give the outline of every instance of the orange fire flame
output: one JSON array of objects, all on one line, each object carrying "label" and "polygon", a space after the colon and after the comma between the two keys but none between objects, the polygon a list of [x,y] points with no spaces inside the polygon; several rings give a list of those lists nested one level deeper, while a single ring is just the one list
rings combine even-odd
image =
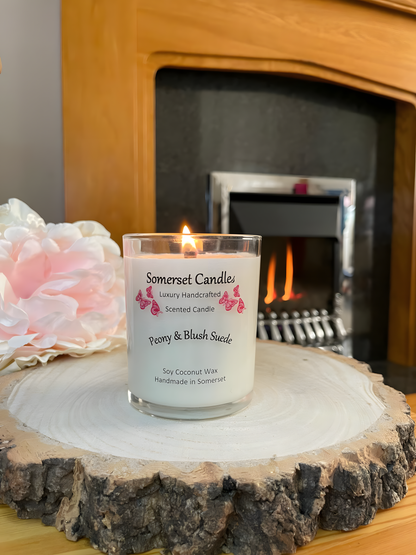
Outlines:
[{"label": "orange fire flame", "polygon": [[281,298],[282,301],[290,300],[292,291],[293,281],[293,257],[292,246],[290,241],[288,241],[286,251],[286,279],[285,283],[284,294]]},{"label": "orange fire flame", "polygon": [[270,304],[273,300],[277,298],[277,294],[274,286],[275,282],[276,262],[276,255],[277,254],[273,253],[270,259],[269,264],[267,278],[267,294],[263,301],[267,304]]},{"label": "orange fire flame", "polygon": [[[283,296],[278,298],[279,301],[284,301],[298,299],[303,297],[302,293],[295,294],[293,290],[294,271],[292,246],[290,240],[288,240],[286,250],[286,276]],[[274,252],[270,258],[267,279],[267,294],[263,301],[267,304],[269,304],[278,297],[275,288],[276,260],[276,255]]]}]

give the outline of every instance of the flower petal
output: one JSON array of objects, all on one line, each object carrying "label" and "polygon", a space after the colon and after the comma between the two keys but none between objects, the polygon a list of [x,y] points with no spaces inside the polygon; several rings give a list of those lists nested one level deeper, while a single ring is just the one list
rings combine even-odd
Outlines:
[{"label": "flower petal", "polygon": [[49,227],[47,233],[47,238],[52,240],[59,246],[60,250],[65,250],[72,246],[76,241],[82,238],[82,233],[77,227],[72,224],[66,223],[61,223]]},{"label": "flower petal", "polygon": [[110,237],[110,232],[101,224],[95,221],[76,221],[73,225],[80,229],[81,232],[84,237],[87,237],[101,235],[106,237]]},{"label": "flower petal", "polygon": [[104,252],[102,246],[93,238],[86,237],[79,239],[68,249],[50,257],[52,273],[65,273],[80,269],[89,269],[96,265],[104,262]]},{"label": "flower petal", "polygon": [[13,244],[18,243],[26,238],[31,234],[29,228],[21,226],[11,226],[5,230],[4,234],[4,238],[8,241]]},{"label": "flower petal", "polygon": [[37,339],[32,339],[31,344],[40,349],[47,349],[52,347],[56,344],[57,340],[57,336],[53,334],[49,334]]},{"label": "flower petal", "polygon": [[8,204],[5,204],[0,207],[0,223],[8,225],[18,225],[21,223],[25,223],[34,228],[38,227],[40,228],[44,228],[45,224],[44,220],[33,210],[28,205],[16,198],[9,199]]},{"label": "flower petal", "polygon": [[5,274],[0,273],[0,297],[3,299],[4,303],[9,303],[17,304],[19,298],[15,294],[10,283]]},{"label": "flower petal", "polygon": [[18,262],[22,262],[34,257],[40,254],[44,254],[40,243],[37,239],[33,238],[29,238],[24,244],[18,256]]},{"label": "flower petal", "polygon": [[30,324],[31,331],[40,333],[46,335],[53,334],[57,336],[57,342],[60,340],[83,344],[96,339],[92,331],[85,328],[82,324],[79,319],[75,320],[71,320],[61,313],[51,313]]},{"label": "flower petal", "polygon": [[48,237],[47,237],[42,240],[41,245],[42,248],[47,255],[52,255],[56,254],[60,252],[60,249],[57,243],[52,239]]},{"label": "flower petal", "polygon": [[[46,282],[39,287],[33,294],[33,296],[37,295],[41,292],[50,295],[54,295],[58,292],[65,291],[75,286],[80,282],[80,278],[74,277],[70,274],[66,274],[68,275],[63,275],[63,277],[59,279],[52,279]],[[51,276],[54,277],[59,277],[57,276]]]},{"label": "flower petal", "polygon": [[110,333],[114,333],[120,320],[121,315],[114,312],[106,315],[98,312],[89,312],[80,316],[80,321],[87,327],[92,330],[94,334],[98,337],[100,337],[102,333],[106,335]]},{"label": "flower petal", "polygon": [[15,336],[11,338],[8,342],[9,347],[12,349],[16,349],[24,346],[31,342],[38,334],[34,333],[36,334],[31,334],[19,336]]},{"label": "flower petal", "polygon": [[101,244],[104,252],[105,262],[109,262],[116,270],[120,268],[123,264],[123,260],[121,256],[120,248],[116,242],[111,239],[107,237],[95,237],[96,241]]},{"label": "flower petal", "polygon": [[3,300],[0,305],[0,332],[2,331],[9,335],[24,335],[28,329],[29,319],[25,311],[12,303],[3,303]]},{"label": "flower petal", "polygon": [[52,313],[59,313],[71,319],[75,319],[78,306],[77,301],[71,297],[64,295],[58,295],[50,296],[40,292],[39,294],[28,299],[20,299],[18,305],[28,316],[30,321],[34,322]]},{"label": "flower petal", "polygon": [[[22,298],[29,298],[38,287],[47,280],[50,274],[50,264],[49,260],[41,248],[34,247],[33,251],[29,248],[28,243],[36,244],[40,247],[39,243],[29,240],[23,248],[18,260],[14,265],[13,269],[5,272],[11,284],[16,295]],[[19,258],[23,253],[22,259]]]},{"label": "flower petal", "polygon": [[11,256],[13,250],[13,246],[11,242],[3,239],[0,239],[0,256],[9,257]]}]

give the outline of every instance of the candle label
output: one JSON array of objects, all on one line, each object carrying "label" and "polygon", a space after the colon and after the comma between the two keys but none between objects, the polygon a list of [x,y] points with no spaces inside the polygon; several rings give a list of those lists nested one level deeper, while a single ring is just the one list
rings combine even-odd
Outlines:
[{"label": "candle label", "polygon": [[198,407],[219,405],[238,400],[250,393],[253,387],[255,346],[260,258],[243,254],[238,256],[202,256],[193,259],[144,257],[136,258],[125,258],[127,298],[129,376],[129,389],[137,397],[156,404],[177,407]]}]

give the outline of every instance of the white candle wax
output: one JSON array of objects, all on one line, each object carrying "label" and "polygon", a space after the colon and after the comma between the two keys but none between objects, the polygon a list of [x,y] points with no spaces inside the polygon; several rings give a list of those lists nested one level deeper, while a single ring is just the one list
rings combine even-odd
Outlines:
[{"label": "white candle wax", "polygon": [[185,258],[183,254],[141,255],[133,258],[125,256],[127,317],[128,323],[129,389],[133,395],[150,403],[173,407],[209,407],[233,402],[249,394],[253,389],[256,326],[260,257],[246,253],[231,254],[213,253],[203,253],[194,258]]}]

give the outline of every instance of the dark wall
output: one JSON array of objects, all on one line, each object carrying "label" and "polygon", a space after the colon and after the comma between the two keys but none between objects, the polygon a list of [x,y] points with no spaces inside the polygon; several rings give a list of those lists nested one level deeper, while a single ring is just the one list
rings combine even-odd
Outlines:
[{"label": "dark wall", "polygon": [[387,99],[329,84],[264,74],[195,71],[162,69],[156,75],[156,174],[157,230],[161,232],[178,232],[185,220],[194,232],[205,232],[207,222],[205,197],[208,174],[213,171],[225,171],[343,177],[357,179],[357,204],[354,291],[354,355],[363,360],[386,358],[389,286],[394,149],[395,103]]}]

